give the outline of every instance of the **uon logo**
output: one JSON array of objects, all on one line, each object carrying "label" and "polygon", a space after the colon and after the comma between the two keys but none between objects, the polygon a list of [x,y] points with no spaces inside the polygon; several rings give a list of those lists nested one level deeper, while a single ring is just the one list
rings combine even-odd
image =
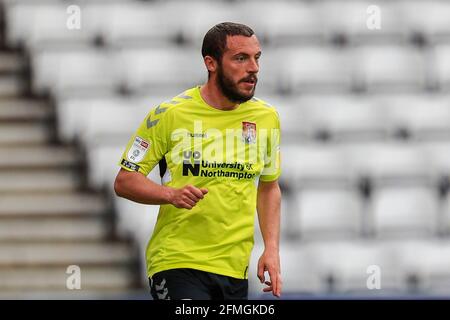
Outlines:
[{"label": "uon logo", "polygon": [[[183,154],[183,159],[184,157],[183,164],[183,171],[182,175],[184,176],[188,176],[189,172],[194,176],[199,176],[200,169],[200,165],[201,153],[198,151],[184,151]],[[191,158],[195,159],[193,164],[192,165]]]}]

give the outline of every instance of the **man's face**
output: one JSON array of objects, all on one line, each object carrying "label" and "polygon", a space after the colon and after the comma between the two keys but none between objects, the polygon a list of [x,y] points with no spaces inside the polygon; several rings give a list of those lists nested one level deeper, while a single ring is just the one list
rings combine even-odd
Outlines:
[{"label": "man's face", "polygon": [[255,35],[250,37],[240,36],[227,36],[227,45],[221,61],[218,65],[217,70],[217,83],[223,94],[231,101],[237,103],[242,103],[249,100],[254,96],[257,80],[257,74],[259,70],[259,65],[258,61],[261,54],[259,43]]}]

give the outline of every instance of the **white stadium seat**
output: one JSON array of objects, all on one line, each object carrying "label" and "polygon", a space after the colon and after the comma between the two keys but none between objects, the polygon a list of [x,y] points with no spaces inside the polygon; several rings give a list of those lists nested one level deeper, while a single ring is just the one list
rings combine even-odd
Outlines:
[{"label": "white stadium seat", "polygon": [[347,164],[347,160],[341,149],[337,145],[319,144],[310,143],[301,145],[287,145],[282,147],[282,159],[281,164],[283,173],[282,178],[285,181],[294,186],[315,185],[339,185],[343,186],[348,182],[350,174]]},{"label": "white stadium seat", "polygon": [[7,5],[6,17],[8,26],[8,43],[15,46],[19,44],[23,44],[29,48],[39,47],[43,45],[47,42],[58,42],[63,43],[80,42],[85,43],[93,39],[95,35],[95,31],[88,15],[84,15],[79,29],[68,29],[67,23],[69,16],[68,9],[70,5],[77,5],[81,9],[79,2],[75,1],[69,4],[65,4],[60,2],[51,2],[39,3],[28,1],[26,2],[18,2]]},{"label": "white stadium seat", "polygon": [[370,91],[382,91],[391,92],[408,90],[413,91],[424,89],[426,85],[426,62],[425,57],[422,52],[412,47],[408,47],[395,45],[367,45],[355,49],[355,70],[358,80],[362,86]]},{"label": "white stadium seat", "polygon": [[[136,100],[132,99],[120,98],[113,96],[104,96],[95,98],[78,97],[64,98],[58,99],[59,103],[57,108],[58,122],[58,133],[63,141],[70,142],[76,138],[81,139],[86,143],[95,138],[95,129],[99,133],[108,134],[115,133],[110,137],[113,138],[122,135],[130,135],[137,128],[135,123],[138,123],[139,114],[137,112]],[[136,127],[129,127],[130,123]],[[145,116],[143,114],[141,121]]]},{"label": "white stadium seat", "polygon": [[339,91],[347,91],[352,88],[353,82],[351,66],[352,60],[352,52],[345,49],[337,49],[326,47],[318,47],[313,46],[309,47],[297,47],[279,50],[278,54],[278,58],[281,63],[280,73],[277,74],[279,81],[286,81],[287,88],[296,92],[312,91],[315,92],[322,90]]},{"label": "white stadium seat", "polygon": [[432,60],[433,66],[432,71],[434,75],[434,80],[437,85],[443,90],[448,91],[450,88],[450,56],[449,58],[450,52],[450,45],[439,45],[434,48],[434,55],[432,56]]},{"label": "white stadium seat", "polygon": [[305,118],[303,122],[307,129],[310,137],[314,137],[314,135],[321,131],[329,133],[332,138],[339,140],[375,140],[385,138],[387,130],[384,108],[376,104],[374,100],[366,96],[365,97],[350,95],[304,95],[298,100],[298,104]]},{"label": "white stadium seat", "polygon": [[[324,31],[329,39],[336,35],[342,35],[348,37],[352,43],[371,42],[377,41],[381,42],[396,41],[399,39],[404,39],[406,28],[404,19],[397,3],[390,1],[379,1],[375,2],[364,0],[348,0],[344,1],[334,0],[321,2],[317,5],[321,13],[321,20]],[[373,17],[377,9],[379,9],[380,19],[380,28],[372,29],[368,29],[368,23],[374,21]]]},{"label": "white stadium seat", "polygon": [[260,78],[263,80],[261,88],[265,90],[272,91],[290,92],[295,94],[307,92],[318,92],[327,91],[338,92],[347,91],[351,89],[353,85],[352,70],[351,71],[352,52],[344,49],[337,49],[326,46],[317,46],[289,46],[272,49],[268,49],[263,52],[260,62]]},{"label": "white stadium seat", "polygon": [[200,50],[204,36],[208,30],[218,23],[230,21],[228,22],[246,23],[247,15],[243,12],[238,11],[236,7],[232,4],[220,1],[203,1],[196,0],[187,2],[184,1],[176,2],[176,11],[182,14],[182,19],[190,23],[182,23],[182,32],[183,38],[189,42],[194,47],[199,49],[195,52],[200,52]]},{"label": "white stadium seat", "polygon": [[[107,11],[111,14],[106,18],[102,24],[102,34],[107,43],[118,46],[126,46],[130,44],[135,44],[150,43],[155,46],[174,41],[177,36],[181,33],[183,17],[184,12],[178,7],[179,3],[175,2],[143,2],[132,1],[128,2],[123,2],[108,6]],[[96,7],[98,11],[103,10],[104,4],[97,3]],[[94,6],[92,4],[89,8]]]},{"label": "white stadium seat", "polygon": [[431,172],[427,160],[427,156],[418,144],[399,142],[373,142],[369,143],[355,143],[343,145],[351,171],[354,176],[367,176],[373,178],[378,183],[395,183],[403,181],[426,181]]},{"label": "white stadium seat", "polygon": [[424,94],[415,94],[411,95],[391,95],[381,96],[376,98],[380,105],[385,106],[384,110],[389,123],[390,131],[395,133],[395,130],[404,129],[416,139],[426,140],[434,137],[438,138],[450,133],[450,104],[448,95]]},{"label": "white stadium seat", "polygon": [[374,194],[373,203],[373,223],[376,235],[380,237],[429,237],[435,235],[438,227],[438,211],[437,198],[435,190],[430,188],[417,186],[419,187],[410,187],[396,188],[392,187],[377,189]]},{"label": "white stadium seat", "polygon": [[428,155],[428,164],[434,176],[450,176],[450,143],[445,141],[440,142],[437,141],[433,142],[423,143],[423,153]]},{"label": "white stadium seat", "polygon": [[121,78],[125,85],[130,89],[141,93],[171,93],[180,91],[203,83],[207,77],[207,71],[204,65],[202,57],[199,51],[187,50],[176,48],[150,48],[145,47],[141,48],[124,49],[120,51],[118,61],[121,71]]},{"label": "white stadium seat", "polygon": [[401,0],[402,7],[401,9],[404,16],[410,33],[422,33],[433,43],[437,43],[441,41],[448,41],[450,38],[450,22],[449,18],[450,14],[450,5],[447,1],[435,0],[428,1],[412,0]]},{"label": "white stadium seat", "polygon": [[306,239],[310,240],[335,238],[340,239],[353,239],[357,238],[361,235],[363,207],[362,201],[356,191],[352,190],[324,188],[316,189],[308,188],[304,188],[295,193],[295,201],[297,205],[291,207],[290,215],[288,220],[290,233],[294,235],[299,235],[302,240]]},{"label": "white stadium seat", "polygon": [[267,43],[271,46],[287,45],[304,41],[312,43],[316,43],[321,41],[321,23],[316,5],[312,3],[305,2],[277,1],[276,4],[271,1],[259,2],[256,4],[252,1],[241,1],[235,6],[235,10],[244,14],[246,23],[254,30],[259,39]]},{"label": "white stadium seat", "polygon": [[115,90],[119,83],[117,72],[114,68],[115,64],[114,53],[108,50],[99,50],[75,47],[77,48],[60,47],[49,50],[43,50],[35,53],[32,60],[33,76],[33,89],[37,92],[42,92],[49,91],[57,96],[66,92],[73,93],[77,91],[90,92],[111,92]]},{"label": "white stadium seat", "polygon": [[[401,292],[404,286],[401,271],[397,266],[397,262],[393,250],[389,244],[371,240],[361,240],[357,241],[324,241],[311,243],[310,250],[315,254],[310,258],[318,271],[325,277],[329,277],[333,279],[329,288],[334,293],[346,293],[361,294],[365,296],[371,295],[388,294],[398,291]],[[380,271],[380,290],[371,290],[372,286],[376,285],[376,281],[371,281],[370,276]]]},{"label": "white stadium seat", "polygon": [[446,239],[432,239],[419,241],[420,240],[403,241],[397,245],[398,254],[401,258],[401,264],[404,275],[415,276],[418,282],[416,290],[433,295],[446,296],[450,296],[450,242]]}]

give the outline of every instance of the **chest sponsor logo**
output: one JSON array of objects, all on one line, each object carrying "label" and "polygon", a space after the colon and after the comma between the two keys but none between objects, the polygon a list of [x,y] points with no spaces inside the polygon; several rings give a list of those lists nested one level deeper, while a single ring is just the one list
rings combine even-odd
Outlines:
[{"label": "chest sponsor logo", "polygon": [[242,138],[244,142],[248,144],[252,144],[256,142],[256,123],[248,122],[242,122]]},{"label": "chest sponsor logo", "polygon": [[142,161],[150,145],[149,143],[138,136],[134,140],[133,144],[128,152],[127,156],[128,160],[129,160],[135,163]]}]

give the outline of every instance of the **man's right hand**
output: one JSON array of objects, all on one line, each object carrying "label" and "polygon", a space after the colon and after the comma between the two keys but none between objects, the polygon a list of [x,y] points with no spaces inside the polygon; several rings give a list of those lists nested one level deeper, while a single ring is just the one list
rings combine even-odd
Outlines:
[{"label": "man's right hand", "polygon": [[192,185],[188,185],[184,187],[179,189],[171,189],[171,192],[169,194],[169,202],[173,205],[178,208],[184,208],[190,210],[196,205],[198,201],[204,198],[204,195],[208,193],[208,190],[204,188],[198,188]]}]

